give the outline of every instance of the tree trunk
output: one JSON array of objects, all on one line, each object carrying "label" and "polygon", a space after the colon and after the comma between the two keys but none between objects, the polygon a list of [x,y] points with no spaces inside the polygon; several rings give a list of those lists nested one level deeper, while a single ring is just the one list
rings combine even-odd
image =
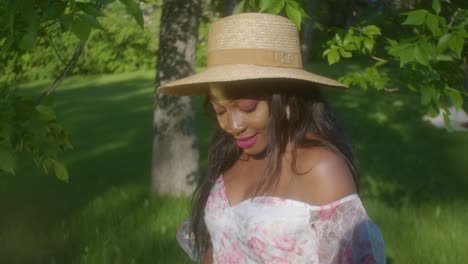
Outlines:
[{"label": "tree trunk", "polygon": [[[156,93],[153,125],[154,129],[153,144],[152,173],[151,190],[160,194],[187,195],[193,191],[198,173],[199,163],[199,157],[196,133],[194,121],[195,113],[192,97],[172,97]],[[156,87],[168,82],[184,77],[194,73],[196,46],[201,9],[201,0],[165,0],[163,6],[160,27],[160,35],[156,76]]]},{"label": "tree trunk", "polygon": [[306,7],[306,12],[309,17],[306,21],[303,28],[302,35],[302,47],[301,45],[302,53],[302,58],[304,66],[308,64],[310,59],[310,54],[312,49],[312,45],[313,23],[313,18],[314,20],[313,14],[315,10],[316,2],[315,0],[309,0]]},{"label": "tree trunk", "polygon": [[235,6],[237,1],[233,0],[225,0],[224,3],[223,11],[223,15],[224,17],[229,16],[231,15]]}]

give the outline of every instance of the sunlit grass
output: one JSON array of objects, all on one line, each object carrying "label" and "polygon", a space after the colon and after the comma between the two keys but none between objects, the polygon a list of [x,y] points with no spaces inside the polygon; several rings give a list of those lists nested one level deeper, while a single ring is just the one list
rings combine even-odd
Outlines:
[{"label": "sunlit grass", "polygon": [[[65,81],[54,96],[59,120],[71,131],[75,150],[65,153],[64,160],[70,170],[70,182],[66,184],[40,172],[26,158],[21,161],[17,175],[0,178],[0,263],[190,263],[175,241],[175,231],[179,222],[188,216],[188,201],[182,198],[154,197],[149,192],[152,135],[153,71],[109,76],[72,77]],[[418,98],[407,92],[387,93],[353,90],[344,91],[335,89],[324,93],[344,123],[354,147],[360,171],[362,197],[369,214],[381,228],[385,239],[388,263],[464,263],[468,261],[468,254],[462,245],[468,245],[468,212],[467,208],[468,188],[468,164],[465,157],[468,152],[468,133],[457,132],[453,133],[437,129],[422,121]],[[199,118],[198,128],[202,167],[206,165],[206,146],[209,141],[211,122],[206,118]],[[36,95],[50,83],[45,81],[27,84],[22,92]],[[311,67],[335,78],[339,70],[318,64]],[[203,98],[197,98],[197,115],[201,115]]]}]

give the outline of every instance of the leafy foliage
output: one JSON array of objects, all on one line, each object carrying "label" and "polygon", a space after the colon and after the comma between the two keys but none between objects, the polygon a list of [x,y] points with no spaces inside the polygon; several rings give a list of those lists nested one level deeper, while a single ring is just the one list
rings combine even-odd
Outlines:
[{"label": "leafy foliage", "polygon": [[301,6],[300,2],[293,0],[241,0],[235,7],[233,13],[235,14],[245,12],[264,12],[272,14],[277,14],[286,15],[290,20],[294,22],[300,30],[302,22],[309,17]]},{"label": "leafy foliage", "polygon": [[[71,0],[43,1],[37,0],[20,0],[18,1],[0,1],[0,58],[2,62],[0,82],[0,174],[14,174],[16,161],[21,153],[31,156],[36,165],[46,172],[53,170],[57,178],[64,181],[68,181],[68,173],[66,167],[58,159],[59,154],[67,149],[71,149],[70,136],[66,129],[58,123],[51,98],[45,97],[35,100],[19,95],[16,87],[19,80],[31,67],[42,67],[49,64],[51,59],[41,61],[34,66],[34,53],[48,40],[58,57],[58,53],[51,39],[59,39],[71,32],[76,38],[73,44],[84,45],[89,39],[93,29],[107,31],[100,21],[104,15],[103,8],[116,0],[98,0],[86,2]],[[139,25],[143,28],[143,19],[141,10],[135,0],[121,0],[127,11],[132,15]]]},{"label": "leafy foliage", "polygon": [[[445,14],[450,20],[448,24],[442,13],[441,3],[437,0],[433,0],[432,11],[424,9],[414,10],[404,13],[405,19],[401,24],[401,32],[408,28],[412,31],[410,35],[404,35],[398,40],[383,38],[380,28],[374,25],[362,25],[350,28],[343,36],[336,34],[334,38],[327,42],[327,49],[322,53],[331,65],[345,58],[350,58],[354,56],[365,56],[373,59],[373,64],[360,72],[350,72],[339,79],[348,86],[356,86],[366,89],[373,87],[380,90],[390,86],[405,86],[409,89],[420,94],[421,98],[421,103],[427,110],[427,114],[434,117],[442,110],[448,129],[450,129],[450,120],[448,106],[452,103],[458,110],[463,104],[463,96],[468,96],[466,92],[462,91],[467,69],[464,47],[468,36],[466,29],[468,25],[468,11],[464,9],[458,9],[452,14]],[[382,50],[376,49],[377,45],[385,46]]]}]

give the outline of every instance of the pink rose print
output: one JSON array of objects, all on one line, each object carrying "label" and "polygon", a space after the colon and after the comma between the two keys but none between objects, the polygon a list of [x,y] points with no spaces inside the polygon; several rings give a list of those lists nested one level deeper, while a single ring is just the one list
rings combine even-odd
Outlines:
[{"label": "pink rose print", "polygon": [[213,192],[212,191],[209,195],[209,196],[206,203],[206,207],[210,208],[213,207],[216,202],[214,196]]},{"label": "pink rose print", "polygon": [[338,200],[337,202],[333,202],[330,206],[322,207],[320,209],[318,213],[318,215],[319,219],[323,221],[328,220],[331,218],[336,211],[337,208],[339,204]]},{"label": "pink rose print", "polygon": [[286,235],[283,236],[275,237],[273,243],[274,243],[274,247],[283,251],[289,252],[293,252],[295,248],[297,242],[296,239],[290,236]]},{"label": "pink rose print", "polygon": [[247,243],[247,244],[249,248],[256,256],[261,257],[261,256],[265,251],[266,247],[265,243],[256,237],[252,237]]},{"label": "pink rose print", "polygon": [[268,234],[270,230],[264,227],[256,226],[252,229],[252,233],[255,234],[259,234],[264,235]]},{"label": "pink rose print", "polygon": [[223,201],[227,201],[228,199],[227,200],[226,190],[224,186],[221,188],[219,188],[218,195],[219,198]]},{"label": "pink rose print", "polygon": [[284,257],[276,256],[271,256],[273,257],[269,258],[268,263],[277,264],[290,264],[293,262],[287,261],[289,260]]},{"label": "pink rose print", "polygon": [[244,256],[238,245],[234,244],[231,247],[226,250],[223,250],[217,257],[217,262],[225,264],[232,264],[243,263],[244,259]]},{"label": "pink rose print", "polygon": [[226,232],[221,233],[223,234],[221,240],[221,242],[220,242],[223,247],[225,247],[226,244],[227,246],[230,240],[231,240],[230,235]]}]

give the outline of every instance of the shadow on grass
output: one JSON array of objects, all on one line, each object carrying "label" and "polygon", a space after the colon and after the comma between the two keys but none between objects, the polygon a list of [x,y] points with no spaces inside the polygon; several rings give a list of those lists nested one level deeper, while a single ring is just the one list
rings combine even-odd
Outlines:
[{"label": "shadow on grass", "polygon": [[464,159],[468,149],[468,134],[460,132],[450,133],[442,129],[437,129],[422,120],[423,113],[421,105],[415,95],[403,92],[393,93],[370,91],[353,90],[344,92],[331,91],[327,93],[329,100],[341,117],[353,143],[360,171],[363,195],[368,197],[372,197],[390,205],[397,206],[407,203],[418,204],[424,204],[449,202],[455,199],[466,200],[468,196],[466,190],[468,186],[467,177],[468,167]]},{"label": "shadow on grass", "polygon": [[[71,131],[74,150],[66,152],[63,156],[70,173],[70,180],[68,184],[57,181],[52,175],[38,175],[37,169],[31,164],[24,165],[20,163],[18,175],[2,180],[10,180],[6,184],[19,184],[13,191],[18,193],[20,197],[37,195],[46,197],[48,201],[53,200],[60,203],[61,199],[65,205],[63,210],[76,208],[111,186],[131,182],[149,182],[151,155],[152,127],[152,110],[153,106],[152,95],[152,78],[138,76],[134,78],[73,77],[63,84],[63,89],[58,89],[54,96],[55,106],[59,121]],[[25,183],[24,177],[29,178]]]}]

